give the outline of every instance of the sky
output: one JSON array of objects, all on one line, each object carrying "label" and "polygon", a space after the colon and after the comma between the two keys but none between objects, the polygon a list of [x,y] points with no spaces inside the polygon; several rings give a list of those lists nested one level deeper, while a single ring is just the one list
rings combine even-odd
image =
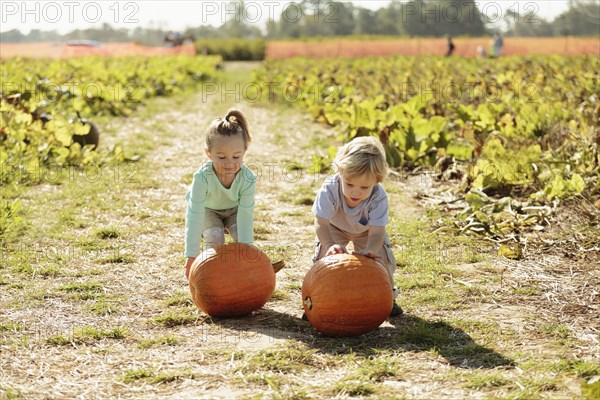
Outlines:
[{"label": "sky", "polygon": [[[138,27],[183,31],[188,27],[207,25],[219,26],[230,16],[233,10],[228,1],[156,0],[112,0],[82,1],[72,0],[58,1],[46,0],[40,1],[0,0],[0,31],[17,29],[26,34],[32,29],[53,30],[63,34],[76,29],[99,28],[105,22],[115,27],[131,29]],[[479,9],[493,20],[505,14],[508,8],[518,12],[522,15],[532,12],[535,17],[551,20],[568,8],[568,0],[475,0]],[[245,21],[260,27],[270,20],[278,20],[283,11],[291,21],[298,19],[299,10],[293,1],[246,0],[242,15]],[[355,5],[375,10],[390,4],[388,0],[351,1]],[[323,11],[322,19],[335,19],[335,9]],[[459,3],[463,0],[455,0]]]}]

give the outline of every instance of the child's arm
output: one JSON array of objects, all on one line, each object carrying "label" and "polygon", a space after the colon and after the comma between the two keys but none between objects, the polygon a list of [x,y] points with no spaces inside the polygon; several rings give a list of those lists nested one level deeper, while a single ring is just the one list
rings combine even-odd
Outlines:
[{"label": "child's arm", "polygon": [[186,209],[185,232],[185,256],[187,257],[186,266],[186,273],[189,272],[189,267],[200,253],[200,245],[203,225],[204,223],[205,201],[208,188],[206,180],[204,176],[200,174],[195,174],[193,182],[190,189],[186,195],[187,205]]},{"label": "child's arm", "polygon": [[377,254],[383,245],[385,236],[385,226],[369,226],[369,230],[367,244],[366,248],[361,251],[356,253],[364,255],[377,261],[381,261],[379,256]]},{"label": "child's arm", "polygon": [[341,253],[347,253],[346,249],[342,246],[335,243],[331,235],[330,230],[330,224],[329,220],[316,216],[315,221],[315,228],[316,234],[322,247],[327,249],[325,256]]},{"label": "child's arm", "polygon": [[[253,244],[253,232],[254,210],[255,201],[256,181],[254,175],[250,175],[246,180],[245,184],[240,193],[238,202],[237,223],[238,241],[241,243]],[[241,171],[238,173],[246,173],[245,171]]]},{"label": "child's arm", "polygon": [[357,253],[362,254],[377,261],[383,261],[379,255],[384,244],[386,231],[385,228],[388,222],[389,217],[388,200],[387,195],[382,187],[378,184],[378,195],[379,199],[372,204],[368,212],[369,214],[369,226],[367,243],[364,249]]}]

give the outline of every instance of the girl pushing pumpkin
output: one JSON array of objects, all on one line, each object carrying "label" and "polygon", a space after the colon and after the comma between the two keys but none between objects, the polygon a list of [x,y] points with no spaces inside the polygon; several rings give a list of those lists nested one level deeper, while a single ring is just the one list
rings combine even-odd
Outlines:
[{"label": "girl pushing pumpkin", "polygon": [[251,139],[246,118],[242,112],[231,108],[224,118],[216,118],[208,128],[205,151],[210,161],[202,164],[199,170],[194,175],[192,184],[186,195],[187,205],[185,231],[185,255],[187,259],[185,265],[186,275],[189,279],[190,268],[200,253],[201,236],[203,236],[205,249],[214,249],[219,245],[225,243],[225,232],[229,233],[235,242],[253,244],[253,228],[254,198],[256,186],[256,175],[242,162]]}]

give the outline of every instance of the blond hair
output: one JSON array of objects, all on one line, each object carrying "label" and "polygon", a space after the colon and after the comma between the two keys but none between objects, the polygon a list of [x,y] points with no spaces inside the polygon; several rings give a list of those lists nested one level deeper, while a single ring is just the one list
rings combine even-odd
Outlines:
[{"label": "blond hair", "polygon": [[342,177],[351,177],[359,175],[368,174],[375,178],[377,182],[382,182],[388,174],[388,170],[384,148],[381,142],[373,137],[357,137],[342,147],[338,152],[335,161],[339,172]]},{"label": "blond hair", "polygon": [[214,140],[217,136],[230,136],[241,135],[244,141],[244,148],[247,149],[251,139],[246,119],[243,113],[236,109],[230,109],[224,118],[219,117],[214,120],[209,127],[206,138],[206,148],[210,151]]}]

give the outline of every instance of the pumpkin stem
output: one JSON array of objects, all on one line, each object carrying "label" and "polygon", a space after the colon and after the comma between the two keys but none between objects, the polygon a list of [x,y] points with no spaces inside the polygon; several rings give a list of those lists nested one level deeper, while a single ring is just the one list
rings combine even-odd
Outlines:
[{"label": "pumpkin stem", "polygon": [[304,299],[303,303],[307,306],[309,310],[312,310],[312,301],[310,297],[308,296]]},{"label": "pumpkin stem", "polygon": [[283,259],[272,264],[275,274],[276,273],[285,267],[285,262]]}]

